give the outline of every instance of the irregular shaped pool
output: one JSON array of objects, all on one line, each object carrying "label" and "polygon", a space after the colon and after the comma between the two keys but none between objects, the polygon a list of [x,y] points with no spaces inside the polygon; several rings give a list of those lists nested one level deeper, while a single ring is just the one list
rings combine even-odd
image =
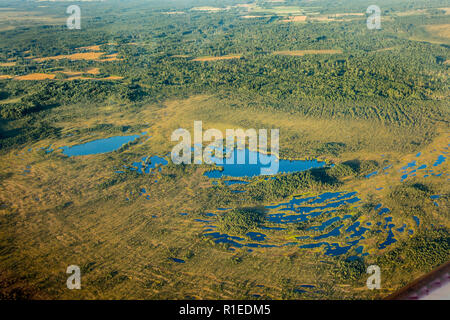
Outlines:
[{"label": "irregular shaped pool", "polygon": [[[108,138],[95,140],[93,141],[78,145],[70,146],[72,147],[67,146],[61,147],[63,151],[62,153],[70,157],[77,156],[82,156],[89,155],[106,153],[114,151],[118,149],[122,146],[130,142],[135,140],[142,135],[131,135],[129,136],[116,136]],[[145,133],[141,134],[144,135]]]}]

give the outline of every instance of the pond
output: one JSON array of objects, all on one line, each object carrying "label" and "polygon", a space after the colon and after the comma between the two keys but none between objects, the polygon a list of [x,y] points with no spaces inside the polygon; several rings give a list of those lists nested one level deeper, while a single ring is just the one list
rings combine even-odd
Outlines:
[{"label": "pond", "polygon": [[106,153],[114,151],[118,149],[124,145],[135,140],[146,133],[139,135],[119,136],[115,136],[108,138],[95,140],[82,144],[71,146],[72,147],[67,146],[61,147],[63,151],[62,153],[68,157],[89,155]]},{"label": "pond", "polygon": [[[273,155],[268,156],[256,151],[251,151],[247,148],[244,150],[238,150],[238,152],[233,151],[231,155],[234,159],[234,164],[228,164],[226,159],[223,160],[213,156],[211,159],[215,164],[223,168],[223,171],[217,170],[209,171],[204,174],[210,178],[220,178],[225,176],[234,177],[252,177],[261,175],[261,169],[266,168],[268,171],[267,175],[271,175],[281,173],[290,173],[303,171],[314,168],[320,168],[326,166],[325,162],[314,160],[290,160],[278,159]],[[263,157],[268,158],[270,162],[278,162],[278,170],[275,168],[270,168],[270,164],[264,164],[259,160]],[[238,164],[238,155],[244,153],[245,150],[245,164]],[[249,158],[259,159],[256,164],[250,164]],[[222,164],[219,162],[225,162]]]}]

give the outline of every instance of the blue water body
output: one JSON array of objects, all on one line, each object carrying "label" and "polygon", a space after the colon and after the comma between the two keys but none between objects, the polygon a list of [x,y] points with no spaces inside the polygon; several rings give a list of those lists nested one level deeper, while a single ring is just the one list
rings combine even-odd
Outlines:
[{"label": "blue water body", "polygon": [[347,228],[346,232],[352,232],[352,234],[350,236],[351,238],[363,236],[365,232],[369,230],[370,229],[360,226],[360,221],[357,221],[349,227]]},{"label": "blue water body", "polygon": [[416,162],[417,161],[411,161],[413,162],[409,163],[405,166],[400,169],[405,170],[409,168],[415,167],[417,165]]},{"label": "blue water body", "polygon": [[250,183],[246,181],[236,180],[226,180],[228,181],[224,181],[224,184],[230,186],[230,185],[241,184],[245,184],[243,185]]},{"label": "blue water body", "polygon": [[318,226],[314,226],[307,229],[308,230],[313,230],[322,231],[327,227],[333,224],[334,222],[339,221],[353,217],[350,215],[346,215],[342,218],[338,216],[332,218],[324,222],[320,225]]},{"label": "blue water body", "polygon": [[[324,203],[330,200],[334,199],[338,199],[342,194],[342,192],[327,192],[317,196],[317,198],[316,199],[308,203],[313,204]],[[352,195],[354,195],[353,193]]]},{"label": "blue water body", "polygon": [[212,221],[199,219],[195,219],[193,220],[197,222],[209,223]]},{"label": "blue water body", "polygon": [[428,165],[423,164],[425,165],[421,165],[421,166],[416,169],[418,170],[422,170],[428,167],[426,166]]},{"label": "blue water body", "polygon": [[378,213],[379,215],[383,215],[383,214],[391,212],[390,211],[390,209],[386,208],[382,208]]},{"label": "blue water body", "polygon": [[271,245],[255,243],[241,243],[236,241],[244,241],[245,239],[238,237],[220,233],[221,232],[213,232],[211,233],[205,233],[204,236],[205,236],[213,238],[215,243],[227,243],[234,247],[239,248],[245,247],[256,248],[267,248],[278,247],[275,245]]},{"label": "blue water body", "polygon": [[445,163],[446,157],[442,155],[439,155],[438,159],[436,161],[433,165],[433,166],[437,166],[443,163],[444,161]]},{"label": "blue water body", "polygon": [[299,246],[299,248],[317,248],[323,246],[325,246],[325,255],[334,256],[338,256],[344,254],[348,252],[355,246],[359,243],[360,239],[356,239],[358,240],[348,242],[346,246],[341,247],[338,243],[334,243],[330,244],[327,242],[323,242],[307,244],[305,245]]},{"label": "blue water body", "polygon": [[373,176],[378,174],[378,171],[375,171],[365,176],[367,178],[369,178]]},{"label": "blue water body", "polygon": [[153,156],[149,157],[143,157],[141,162],[133,162],[131,167],[126,167],[130,170],[138,172],[140,174],[146,173],[147,174],[158,165],[160,165],[164,166],[168,164],[168,161],[158,156]]},{"label": "blue water body", "polygon": [[314,240],[318,240],[325,239],[330,237],[339,236],[340,234],[340,230],[343,226],[342,224],[341,226],[337,227],[329,232],[325,234],[320,235],[313,238]]},{"label": "blue water body", "polygon": [[438,207],[440,205],[436,202],[434,202],[434,205]]},{"label": "blue water body", "polygon": [[321,243],[316,243],[306,244],[298,247],[301,248],[309,248],[307,249],[317,248],[322,246],[328,243],[320,242]]},{"label": "blue water body", "polygon": [[[279,213],[267,215],[267,218],[269,222],[281,224],[290,223],[295,223],[301,221],[305,221],[310,217],[317,217],[326,211],[331,213],[337,210],[329,210],[331,209],[335,209],[348,204],[353,204],[361,200],[357,197],[353,197],[358,193],[354,192],[347,193],[343,192],[338,196],[329,194],[326,196],[320,197],[309,197],[301,198],[295,197],[288,202],[266,207],[268,209],[281,208],[278,210],[287,212],[290,214]],[[321,206],[310,206],[310,204],[314,204],[323,203],[332,197],[334,201],[328,202]]]},{"label": "blue water body", "polygon": [[300,294],[304,293],[308,292],[307,291],[299,289],[294,289],[293,291]]},{"label": "blue water body", "polygon": [[140,137],[142,135],[131,135],[129,136],[116,136],[104,139],[96,140],[82,144],[69,147],[68,146],[60,147],[63,151],[62,153],[70,157],[77,156],[83,156],[87,155],[100,154],[104,153],[111,152],[118,149],[122,146]]},{"label": "blue water body", "polygon": [[185,261],[181,259],[175,258],[168,258],[171,260],[178,263],[185,263]]},{"label": "blue water body", "polygon": [[[380,244],[379,248],[380,250],[385,248],[390,245],[396,242],[397,242],[394,235],[392,231],[392,227],[389,230],[387,239],[382,243]],[[392,226],[394,225],[390,225]]]},{"label": "blue water body", "polygon": [[442,196],[440,195],[433,195],[429,197],[434,200],[437,199],[438,199]]},{"label": "blue water body", "polygon": [[300,285],[300,287],[307,288],[315,288],[315,286],[313,285]]},{"label": "blue water body", "polygon": [[[205,172],[205,175],[211,178],[220,178],[225,176],[234,177],[252,177],[262,175],[261,173],[262,167],[268,170],[264,175],[272,175],[280,173],[288,173],[304,171],[313,168],[319,168],[324,167],[327,163],[314,160],[297,160],[289,161],[291,160],[278,159],[273,155],[268,156],[258,152],[252,151],[246,148],[245,150],[234,150],[231,155],[234,160],[234,164],[227,164],[225,159],[220,159],[212,156],[211,159],[214,163],[223,168],[223,171],[216,170]],[[261,163],[260,158],[264,157],[273,162],[278,162],[278,170],[275,168],[270,168],[270,164],[266,165]],[[238,164],[238,156],[240,152],[245,153],[245,164]],[[258,159],[256,164],[250,164],[250,158]],[[223,160],[224,164],[220,164]]]},{"label": "blue water body", "polygon": [[418,217],[417,216],[413,216],[414,221],[416,222],[418,228],[420,225],[420,221]]},{"label": "blue water body", "polygon": [[420,152],[416,154],[416,157],[420,157],[422,153]]},{"label": "blue water body", "polygon": [[279,231],[282,230],[286,230],[286,228],[278,227],[266,227],[262,226],[261,228],[260,226],[260,229],[267,230],[275,230]]},{"label": "blue water body", "polygon": [[216,214],[212,213],[205,213],[205,216],[212,217],[218,216]]},{"label": "blue water body", "polygon": [[358,246],[360,247],[355,248],[355,252],[359,254],[362,254],[363,252],[364,247],[362,246]]},{"label": "blue water body", "polygon": [[256,232],[249,232],[245,235],[248,236],[251,240],[256,241],[262,241],[266,240],[266,237],[268,237],[264,234]]}]

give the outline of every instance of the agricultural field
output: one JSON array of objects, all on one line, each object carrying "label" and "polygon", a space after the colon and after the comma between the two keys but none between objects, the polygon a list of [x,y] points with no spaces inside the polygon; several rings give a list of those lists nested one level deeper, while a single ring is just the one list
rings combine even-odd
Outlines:
[{"label": "agricultural field", "polygon": [[[369,1],[244,0],[106,1],[76,1],[81,10],[81,29],[68,29],[66,1],[0,1],[0,299],[230,299],[263,300],[383,299],[417,278],[450,260],[449,115],[450,22],[448,0],[380,0],[381,30],[367,28]],[[170,154],[178,142],[170,138],[177,129],[184,128],[194,136],[194,123],[202,121],[204,132],[210,128],[225,133],[227,129],[279,130],[278,172],[264,176],[249,165],[176,164]],[[82,289],[68,290],[66,268],[72,265],[81,267]],[[380,289],[367,289],[367,266],[378,265],[383,276]],[[246,154],[262,156],[264,150],[250,150],[250,141],[244,145]]]}]

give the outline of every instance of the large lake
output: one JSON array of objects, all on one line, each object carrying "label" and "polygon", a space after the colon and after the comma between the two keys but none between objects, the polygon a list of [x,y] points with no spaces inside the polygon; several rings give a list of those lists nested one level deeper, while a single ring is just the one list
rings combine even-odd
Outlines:
[{"label": "large lake", "polygon": [[132,135],[128,136],[116,136],[108,138],[96,140],[82,144],[76,145],[71,147],[65,146],[61,148],[64,154],[70,157],[75,156],[80,156],[97,154],[106,153],[114,151],[118,149],[122,146],[140,137],[142,135]]},{"label": "large lake", "polygon": [[[290,160],[278,159],[273,155],[265,155],[259,152],[248,150],[250,149],[245,149],[245,164],[237,164],[238,154],[235,149],[231,155],[234,159],[234,164],[227,164],[225,159],[223,159],[224,164],[220,164],[221,160],[214,156],[210,159],[217,165],[223,167],[223,171],[217,170],[209,171],[204,174],[210,178],[220,178],[225,176],[234,177],[252,177],[261,175],[261,169],[265,168],[269,169],[267,175],[273,175],[279,173],[288,173],[304,171],[310,169],[324,167],[327,163],[314,160]],[[269,170],[271,164],[262,164],[260,160],[261,157],[265,157],[271,161],[278,161],[279,166]],[[254,156],[257,160],[257,164],[250,164],[249,158]],[[243,152],[244,150],[239,151]]]}]

